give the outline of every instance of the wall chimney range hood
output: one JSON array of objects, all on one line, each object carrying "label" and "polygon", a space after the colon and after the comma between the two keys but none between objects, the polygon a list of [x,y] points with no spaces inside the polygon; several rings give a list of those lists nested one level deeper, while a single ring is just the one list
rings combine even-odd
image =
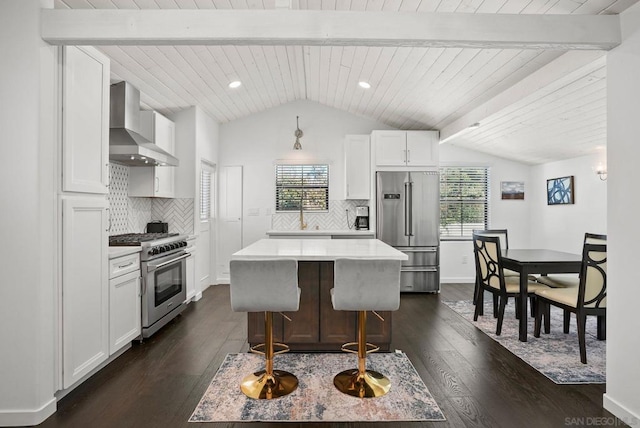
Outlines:
[{"label": "wall chimney range hood", "polygon": [[109,143],[109,159],[130,166],[179,166],[179,160],[150,141],[140,135],[140,91],[129,83],[124,81],[110,85],[110,120]]}]

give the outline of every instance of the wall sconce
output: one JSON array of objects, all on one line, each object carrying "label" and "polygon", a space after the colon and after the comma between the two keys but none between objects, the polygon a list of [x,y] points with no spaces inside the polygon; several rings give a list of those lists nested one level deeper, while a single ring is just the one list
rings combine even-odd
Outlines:
[{"label": "wall sconce", "polygon": [[293,148],[295,150],[301,150],[302,148],[301,144],[299,140],[303,135],[303,134],[302,130],[300,130],[298,122],[299,117],[297,116],[296,115],[296,120],[297,128],[294,134],[296,138]]},{"label": "wall sconce", "polygon": [[601,181],[605,181],[607,178],[607,170],[605,166],[604,167],[602,163],[599,163],[597,167],[595,168],[595,172],[599,177],[599,178]]}]

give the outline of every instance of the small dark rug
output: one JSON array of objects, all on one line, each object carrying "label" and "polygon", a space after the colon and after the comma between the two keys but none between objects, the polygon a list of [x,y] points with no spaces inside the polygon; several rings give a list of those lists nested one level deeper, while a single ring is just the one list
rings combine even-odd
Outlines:
[{"label": "small dark rug", "polygon": [[484,316],[480,316],[477,322],[473,322],[474,306],[471,301],[442,302],[511,352],[557,384],[606,383],[606,341],[599,341],[596,337],[596,317],[587,317],[586,336],[587,364],[581,364],[580,359],[575,315],[572,314],[569,334],[563,334],[563,313],[559,308],[551,307],[551,330],[550,334],[541,333],[540,338],[535,338],[533,334],[534,328],[534,319],[529,316],[527,342],[518,341],[518,321],[515,317],[515,310],[514,299],[510,299],[506,307],[502,331],[500,337],[495,335],[497,319],[493,318],[493,305],[485,299]]},{"label": "small dark rug", "polygon": [[385,374],[392,381],[391,391],[382,397],[363,399],[355,398],[339,392],[333,385],[333,377],[340,371],[357,367],[357,356],[349,354],[313,354],[289,353],[275,356],[274,368],[291,372],[298,377],[299,385],[295,391],[287,396],[271,400],[256,400],[245,397],[239,388],[242,377],[264,368],[264,357],[254,354],[228,354],[218,370],[206,392],[188,422],[288,421],[292,422],[315,421],[443,421],[445,417],[407,357],[404,353],[374,353],[367,356],[367,367]]}]

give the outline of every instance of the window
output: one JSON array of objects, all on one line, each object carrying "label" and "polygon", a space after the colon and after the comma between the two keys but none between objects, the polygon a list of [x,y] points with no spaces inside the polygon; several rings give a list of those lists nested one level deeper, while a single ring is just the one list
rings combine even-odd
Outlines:
[{"label": "window", "polygon": [[301,202],[305,211],[328,211],[328,198],[329,176],[328,165],[276,165],[276,212],[296,211],[300,210]]},{"label": "window", "polygon": [[489,169],[485,167],[442,167],[440,171],[440,235],[441,239],[471,238],[473,229],[487,229],[489,224],[488,213],[489,213],[488,204],[489,197],[488,193]]},{"label": "window", "polygon": [[213,182],[212,184],[214,168],[206,163],[201,163],[200,188],[200,220],[207,220],[214,215],[212,200]]}]

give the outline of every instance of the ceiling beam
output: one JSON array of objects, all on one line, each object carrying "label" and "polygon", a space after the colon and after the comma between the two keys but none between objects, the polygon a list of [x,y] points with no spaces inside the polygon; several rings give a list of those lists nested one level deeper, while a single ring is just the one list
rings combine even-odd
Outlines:
[{"label": "ceiling beam", "polygon": [[51,44],[66,45],[229,45],[390,46],[418,46],[571,50],[576,49],[611,49],[619,44],[621,39],[618,15],[539,15],[381,12],[274,10],[125,10],[103,9],[42,9],[42,38]]},{"label": "ceiling beam", "polygon": [[594,70],[602,67],[606,59],[606,53],[601,51],[569,51],[548,64],[542,67],[501,93],[440,129],[440,144],[445,143],[467,134],[490,122],[492,118],[508,110],[519,103],[526,102],[533,97],[543,97],[556,90],[558,87],[573,81],[578,77],[584,77]]}]

